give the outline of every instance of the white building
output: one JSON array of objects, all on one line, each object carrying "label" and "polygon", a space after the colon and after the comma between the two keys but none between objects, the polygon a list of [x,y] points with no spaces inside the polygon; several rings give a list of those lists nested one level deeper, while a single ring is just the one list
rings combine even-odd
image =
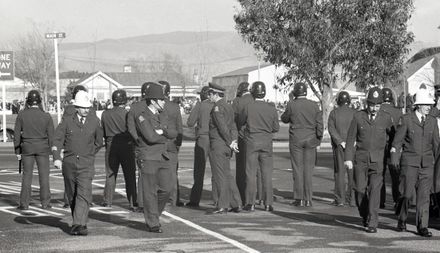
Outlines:
[{"label": "white building", "polygon": [[411,95],[415,94],[419,88],[421,84],[425,84],[426,87],[433,92],[435,84],[440,84],[440,54],[433,54],[435,55],[428,56],[406,64],[405,69],[404,75],[406,79],[408,87],[408,93]]}]

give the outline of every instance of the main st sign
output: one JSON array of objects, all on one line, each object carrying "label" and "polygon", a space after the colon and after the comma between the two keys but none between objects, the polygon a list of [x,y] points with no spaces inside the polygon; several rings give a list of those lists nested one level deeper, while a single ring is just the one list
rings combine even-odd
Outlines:
[{"label": "main st sign", "polygon": [[13,55],[13,51],[0,51],[0,80],[14,80],[14,70]]}]

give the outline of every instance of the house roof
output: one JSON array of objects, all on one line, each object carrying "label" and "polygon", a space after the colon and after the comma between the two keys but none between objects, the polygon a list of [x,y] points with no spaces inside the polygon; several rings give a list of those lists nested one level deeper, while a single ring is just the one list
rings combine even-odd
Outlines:
[{"label": "house roof", "polygon": [[432,55],[415,61],[411,63],[407,63],[405,66],[404,75],[407,79],[408,78],[415,74],[416,72],[430,61],[435,58],[438,60],[440,60],[440,53],[434,55]]},{"label": "house roof", "polygon": [[[235,76],[237,76],[246,75],[253,71],[258,70],[258,64],[257,66],[253,66],[241,68],[233,71],[218,75],[212,78],[224,77]],[[260,69],[271,65],[273,64],[261,64],[260,67]]]}]

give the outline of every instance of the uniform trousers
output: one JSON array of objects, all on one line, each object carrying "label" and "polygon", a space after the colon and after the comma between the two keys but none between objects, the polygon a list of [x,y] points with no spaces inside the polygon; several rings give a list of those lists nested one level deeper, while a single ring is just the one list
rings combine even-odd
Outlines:
[{"label": "uniform trousers", "polygon": [[173,175],[172,179],[173,181],[173,187],[170,194],[171,203],[174,205],[180,202],[180,192],[179,188],[178,171],[178,165],[179,167],[178,160],[178,153],[176,152],[172,152],[168,151],[168,155],[169,159],[167,162],[169,163],[169,167],[173,170]]},{"label": "uniform trousers", "polygon": [[136,150],[135,150],[134,154],[135,154],[136,163],[138,171],[137,186],[137,203],[139,208],[143,208],[143,198],[142,175],[141,167],[142,159],[138,158],[140,154],[140,151]]},{"label": "uniform trousers", "polygon": [[236,183],[233,176],[231,172],[230,163],[231,156],[232,156],[231,149],[222,142],[216,143],[216,141],[211,141],[211,147],[210,156],[211,168],[214,180],[214,185],[215,183],[217,188],[218,194],[218,198],[217,207],[220,208],[239,207],[242,203],[242,202]]},{"label": "uniform trousers", "polygon": [[89,158],[77,156],[64,157],[62,168],[65,185],[65,190],[71,209],[73,220],[73,225],[87,225],[89,208],[92,201],[92,182],[94,175],[94,158]]},{"label": "uniform trousers", "polygon": [[401,194],[400,185],[400,169],[398,166],[397,168],[394,166],[388,163],[387,159],[384,159],[383,180],[383,184],[381,190],[381,195],[380,204],[384,206],[386,199],[386,190],[385,181],[386,171],[388,170],[390,174],[391,181],[392,195],[394,203],[397,203],[399,199]]},{"label": "uniform trousers", "polygon": [[261,196],[259,196],[263,201],[265,205],[273,205],[273,199],[272,175],[273,171],[273,157],[272,136],[271,134],[269,140],[266,136],[260,135],[249,136],[246,140],[246,194],[245,205],[252,205],[255,203],[257,192],[257,188],[258,180],[257,173],[259,170],[262,184]]},{"label": "uniform trousers", "polygon": [[240,196],[243,201],[242,205],[243,204],[245,204],[244,202],[246,198],[246,143],[244,139],[245,138],[238,137],[237,143],[238,145],[239,153],[236,153],[236,184],[238,188]]},{"label": "uniform trousers", "polygon": [[313,193],[312,182],[313,171],[315,166],[316,154],[316,147],[311,147],[310,140],[306,139],[307,140],[302,140],[294,141],[290,140],[289,146],[291,157],[291,161],[293,172],[293,187],[294,199],[311,201]]},{"label": "uniform trousers", "polygon": [[136,174],[135,175],[136,170],[135,155],[134,157],[133,145],[129,144],[128,141],[121,138],[123,140],[119,140],[116,136],[111,141],[107,141],[106,144],[105,160],[106,164],[106,181],[104,191],[104,203],[111,205],[113,200],[118,172],[120,166],[122,167],[125,183],[126,194],[130,207],[134,207],[137,201]]},{"label": "uniform trousers", "polygon": [[[208,135],[199,135],[196,141],[194,151],[194,167],[193,178],[194,182],[193,186],[191,190],[190,198],[190,202],[195,204],[199,204],[202,196],[204,178],[206,165],[210,150],[210,143]],[[212,193],[214,202],[217,202],[218,200],[216,196],[218,195],[215,185],[211,178],[212,188]]]},{"label": "uniform trousers", "polygon": [[354,181],[356,193],[356,204],[358,208],[359,213],[362,218],[364,223],[368,223],[368,226],[376,228],[378,225],[378,213],[380,202],[380,190],[382,186],[382,173],[383,169],[382,166],[382,162],[377,162],[373,163],[368,161],[367,162],[359,161],[355,161],[354,168]]},{"label": "uniform trousers", "polygon": [[144,217],[147,225],[149,228],[160,226],[159,217],[163,211],[169,199],[171,191],[174,185],[174,181],[175,169],[170,167],[170,164],[165,161],[145,160],[139,159],[138,163],[141,170],[142,178],[143,199],[144,213]]},{"label": "uniform trousers", "polygon": [[[347,169],[344,165],[344,148],[340,145],[336,145],[338,146],[333,146],[334,171],[335,185],[335,201],[339,204],[343,204],[344,201],[348,204],[354,203],[355,199],[354,200],[353,179],[353,171]],[[347,175],[347,185],[345,178]]]},{"label": "uniform trousers", "polygon": [[429,215],[430,193],[433,183],[433,177],[434,173],[432,165],[430,166],[411,166],[407,165],[402,167],[400,179],[403,186],[403,192],[399,202],[398,207],[396,212],[400,221],[406,222],[411,199],[415,190],[416,198],[416,225],[418,229],[424,228],[428,228]]},{"label": "uniform trousers", "polygon": [[47,206],[50,201],[50,193],[49,174],[50,170],[49,165],[49,154],[33,154],[31,155],[22,155],[23,172],[21,188],[20,199],[20,206],[28,207],[31,198],[32,186],[31,188],[32,183],[34,164],[36,162],[38,170],[40,193],[40,199],[42,206]]}]

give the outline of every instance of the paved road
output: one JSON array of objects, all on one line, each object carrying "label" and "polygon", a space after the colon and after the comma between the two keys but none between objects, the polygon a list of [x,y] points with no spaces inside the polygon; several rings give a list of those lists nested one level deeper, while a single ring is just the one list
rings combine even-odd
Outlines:
[{"label": "paved road", "polygon": [[[210,171],[205,177],[205,189],[200,209],[168,206],[161,220],[164,231],[163,235],[146,232],[142,214],[129,212],[124,195],[124,184],[122,174],[118,179],[117,191],[113,208],[105,208],[98,205],[102,200],[104,173],[103,151],[99,152],[96,162],[96,174],[93,184],[93,197],[95,205],[91,208],[89,224],[89,235],[85,237],[73,237],[68,234],[71,218],[69,210],[61,208],[62,204],[63,181],[60,170],[51,169],[51,188],[54,207],[48,211],[39,208],[38,195],[38,179],[35,172],[32,195],[34,199],[29,211],[21,212],[16,210],[20,188],[20,177],[11,147],[0,146],[0,252],[19,252],[40,251],[44,252],[77,251],[104,252],[112,251],[173,252],[380,252],[440,252],[440,222],[432,220],[434,238],[426,239],[415,235],[414,210],[411,214],[409,232],[399,233],[395,231],[396,221],[392,211],[392,203],[387,203],[387,209],[380,211],[380,226],[377,234],[368,234],[364,232],[356,208],[346,207],[335,207],[331,205],[333,184],[332,163],[332,155],[328,147],[320,150],[318,156],[318,164],[314,174],[314,200],[312,208],[301,208],[292,206],[292,180],[287,143],[280,143],[275,146],[274,174],[273,183],[276,196],[275,211],[271,213],[263,211],[258,207],[256,212],[220,215],[209,214],[213,208],[210,198]],[[192,181],[192,143],[185,143],[180,152],[180,168],[179,175],[183,200],[187,200]]]}]

